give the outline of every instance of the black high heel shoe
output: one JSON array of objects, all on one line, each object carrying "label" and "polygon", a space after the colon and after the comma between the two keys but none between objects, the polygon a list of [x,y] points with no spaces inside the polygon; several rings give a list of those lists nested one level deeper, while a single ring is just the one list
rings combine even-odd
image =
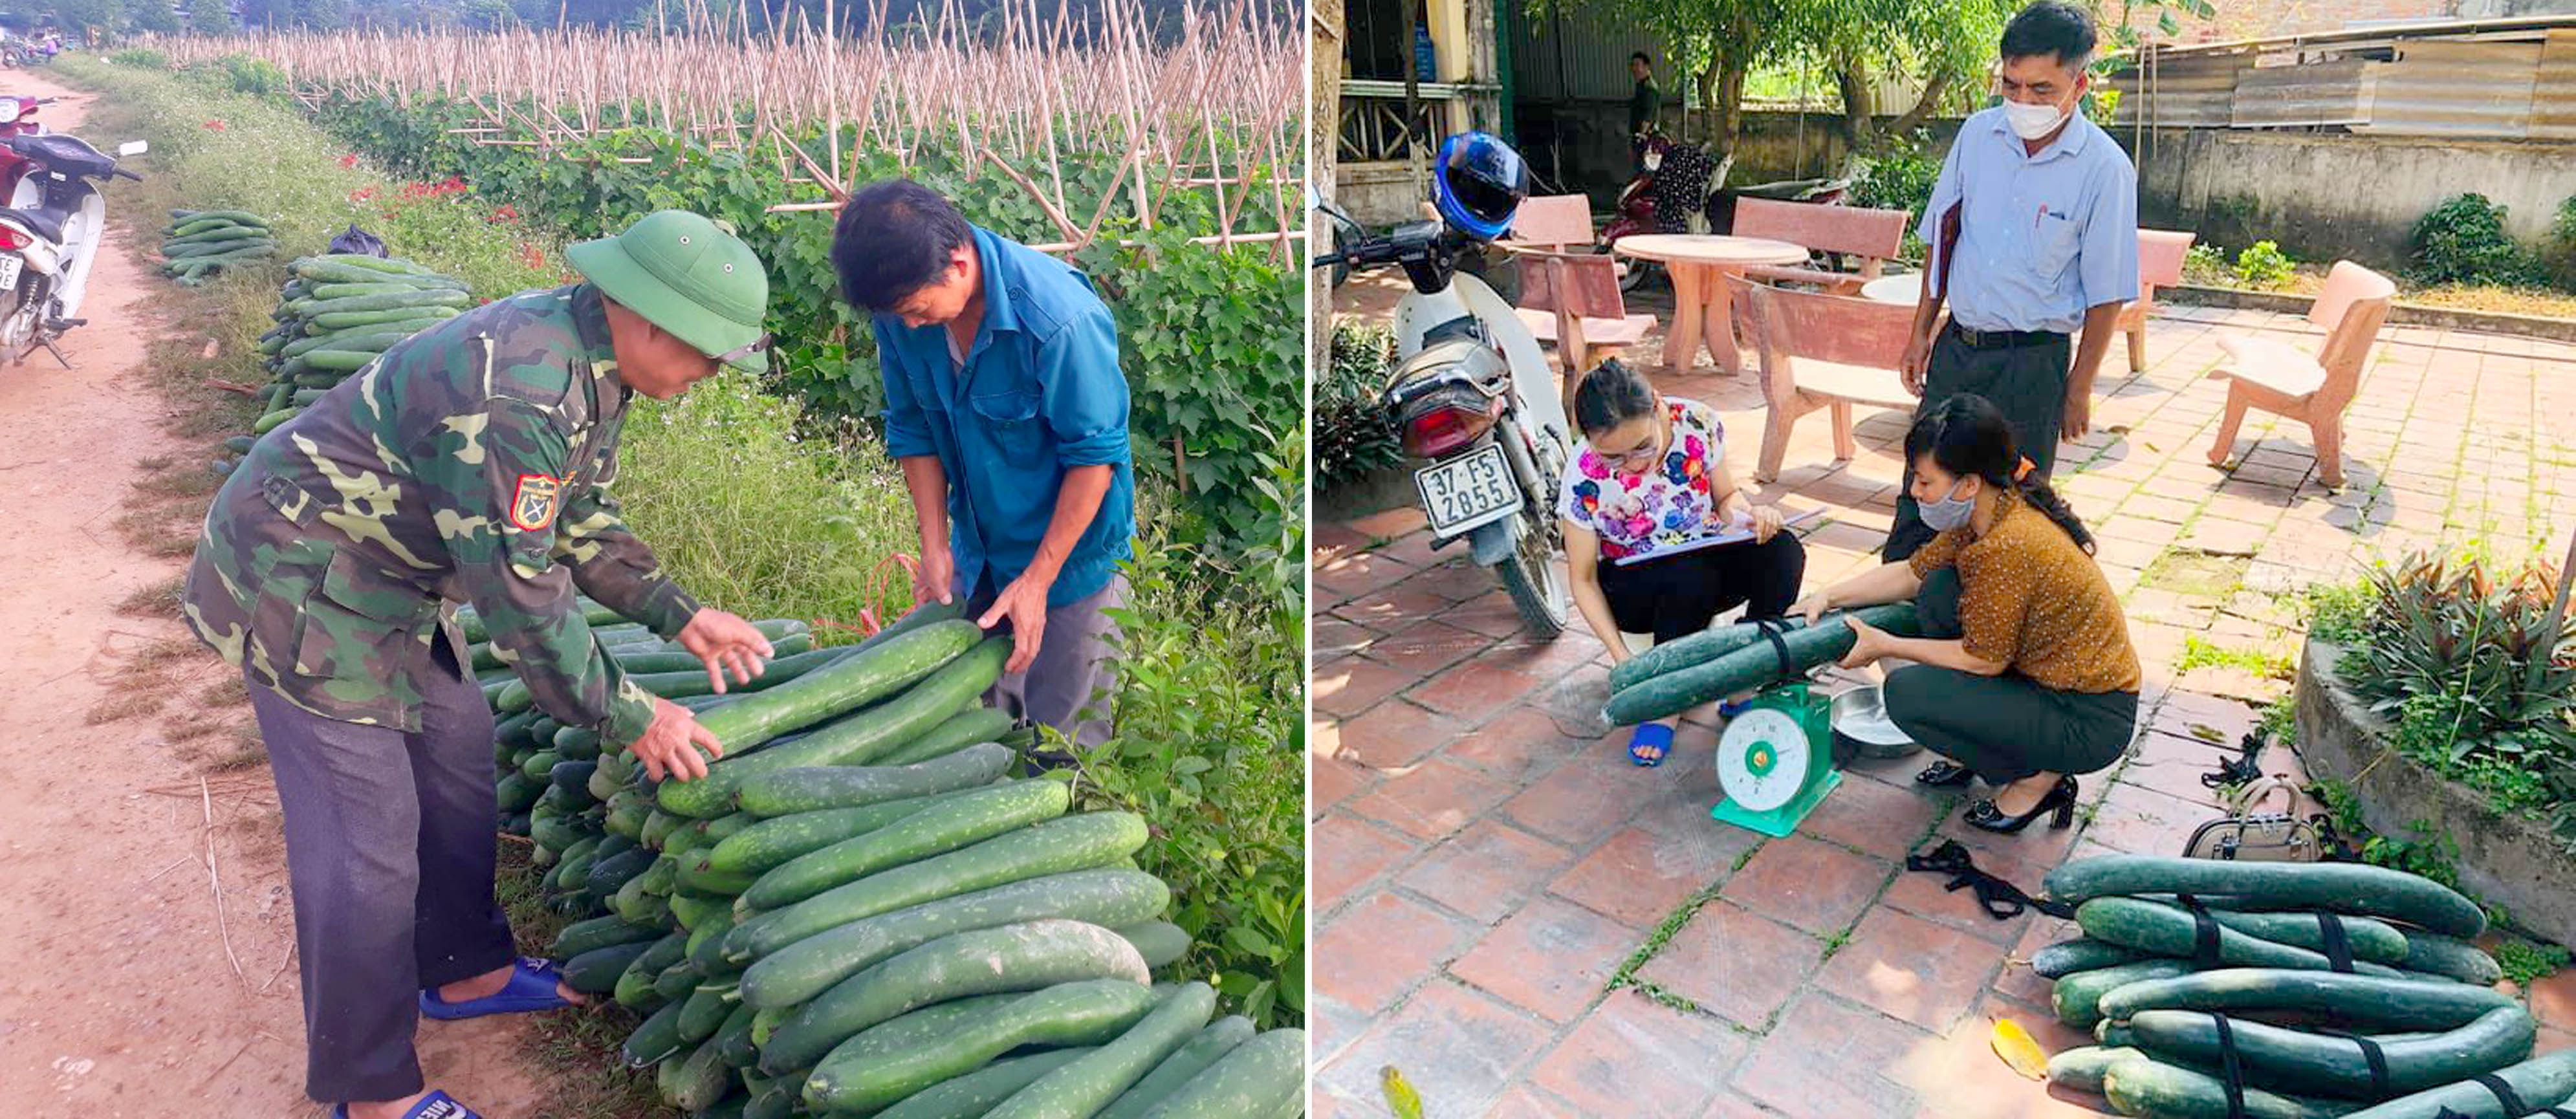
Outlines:
[{"label": "black high heel shoe", "polygon": [[2077,780],[2071,776],[2062,776],[2054,787],[2038,803],[2022,814],[2009,816],[2002,813],[1991,799],[1977,801],[1964,815],[1965,823],[1985,831],[2001,834],[2018,834],[2041,815],[2053,813],[2049,826],[2054,830],[2061,830],[2071,826],[2078,793]]},{"label": "black high heel shoe", "polygon": [[1914,779],[1916,783],[1934,787],[1960,787],[1969,784],[1975,773],[1966,767],[1945,760],[1936,762],[1918,773]]}]

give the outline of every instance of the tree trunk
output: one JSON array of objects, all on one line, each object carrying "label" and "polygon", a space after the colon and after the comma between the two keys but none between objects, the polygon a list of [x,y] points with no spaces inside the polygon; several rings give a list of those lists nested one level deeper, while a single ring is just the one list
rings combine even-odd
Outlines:
[{"label": "tree trunk", "polygon": [[1741,102],[1745,77],[1745,67],[1732,58],[1720,55],[1713,108],[1714,133],[1712,147],[1715,158],[1723,162],[1732,152],[1740,137],[1743,118]]},{"label": "tree trunk", "polygon": [[[1310,96],[1308,126],[1311,186],[1319,199],[1333,201],[1338,147],[1339,83],[1345,33],[1344,0],[1310,0]],[[1329,367],[1332,291],[1328,275],[1307,269],[1309,371],[1321,371]],[[1319,255],[1331,251],[1333,224],[1320,213],[1308,213],[1310,254]]]}]

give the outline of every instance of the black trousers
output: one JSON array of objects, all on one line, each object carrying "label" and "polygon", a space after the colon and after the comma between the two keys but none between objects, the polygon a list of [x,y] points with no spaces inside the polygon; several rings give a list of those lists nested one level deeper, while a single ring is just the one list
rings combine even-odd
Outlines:
[{"label": "black trousers", "polygon": [[[2012,426],[2020,454],[2031,461],[2038,476],[2050,474],[2064,415],[2067,381],[2071,365],[2071,341],[2068,335],[2054,335],[2051,340],[2009,348],[1973,349],[1945,325],[1934,342],[1917,417],[1958,393],[1974,393],[1994,403]],[[1911,496],[1912,464],[1908,462],[1899,492],[1896,513],[1882,556],[1889,561],[1907,559],[1937,534],[1920,520],[1918,508]]]},{"label": "black trousers", "polygon": [[1718,614],[1744,604],[1749,618],[1780,617],[1796,599],[1803,575],[1805,558],[1802,543],[1794,533],[1783,530],[1767,542],[1714,546],[1627,567],[1605,560],[1595,569],[1616,624],[1625,632],[1649,632],[1658,644],[1704,630]]},{"label": "black trousers", "polygon": [[[1916,743],[1972,771],[1993,786],[2043,773],[2084,774],[2107,768],[2125,753],[2134,736],[2139,697],[2134,691],[2093,694],[2054,690],[2012,671],[1989,677],[1920,663],[1897,669],[1886,677],[1883,697],[1888,717]],[[1954,570],[1944,569],[1929,575],[1916,603],[1925,638],[1955,639],[1962,634],[1957,613],[1961,586]]]},{"label": "black trousers", "polygon": [[283,815],[307,1032],[307,1094],[325,1103],[400,1099],[425,1087],[413,1046],[420,991],[492,971],[516,959],[511,929],[494,896],[497,808],[492,716],[474,679],[458,670],[453,652],[442,639],[435,655],[443,674],[428,687],[419,732],[341,722],[309,713],[255,682],[248,689],[278,786]]}]

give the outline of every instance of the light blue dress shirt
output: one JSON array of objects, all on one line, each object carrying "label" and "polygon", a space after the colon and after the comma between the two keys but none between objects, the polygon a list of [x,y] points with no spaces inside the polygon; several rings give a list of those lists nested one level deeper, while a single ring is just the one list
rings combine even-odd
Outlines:
[{"label": "light blue dress shirt", "polygon": [[1072,549],[1048,596],[1051,609],[1078,601],[1106,587],[1120,562],[1132,557],[1134,487],[1128,426],[1129,398],[1112,315],[1096,296],[1087,277],[1056,259],[976,227],[973,234],[982,265],[984,314],[968,352],[958,355],[945,325],[908,328],[897,315],[879,314],[873,322],[886,398],[886,443],[893,458],[936,455],[946,473],[956,593],[963,599],[989,570],[996,591],[1027,570],[1048,525],[1067,470],[1090,465],[1110,465],[1113,479],[1094,519]]},{"label": "light blue dress shirt", "polygon": [[2134,299],[2139,294],[2135,169],[2113,138],[2078,113],[2054,141],[2034,155],[2011,130],[2001,107],[1971,114],[1962,124],[1948,152],[1920,224],[1919,235],[1932,248],[1931,275],[1938,277],[1941,215],[1955,203],[1961,205],[1961,230],[1948,280],[1947,305],[1955,322],[1972,330],[2075,332],[2089,307]]}]

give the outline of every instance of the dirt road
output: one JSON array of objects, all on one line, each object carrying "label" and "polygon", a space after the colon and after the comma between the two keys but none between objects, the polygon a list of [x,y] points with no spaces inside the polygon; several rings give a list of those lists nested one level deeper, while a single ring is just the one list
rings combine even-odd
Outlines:
[{"label": "dirt road", "polygon": [[[239,703],[222,692],[230,671],[202,651],[138,678],[132,658],[185,635],[175,619],[125,617],[115,607],[134,592],[171,579],[183,563],[137,553],[112,526],[147,458],[205,458],[201,448],[164,432],[170,407],[142,376],[150,342],[172,328],[153,308],[193,296],[159,278],[114,234],[95,268],[80,327],[63,344],[77,368],[67,371],[42,355],[20,368],[0,367],[0,571],[0,658],[15,686],[0,690],[0,722],[8,741],[0,768],[0,954],[0,1117],[155,1117],[183,1114],[300,1118],[328,1113],[303,1097],[303,1032],[278,805],[265,765],[212,773],[164,734],[174,715]],[[524,1022],[422,1023],[420,1046],[429,1078],[492,1119],[536,1116],[540,1094],[518,1056],[528,1044]],[[79,134],[87,97],[23,70],[0,77],[0,92],[64,97],[42,111],[51,129]],[[136,689],[140,678],[166,693],[167,713],[89,726],[83,717],[102,701]],[[102,149],[135,136],[84,136]]]}]

